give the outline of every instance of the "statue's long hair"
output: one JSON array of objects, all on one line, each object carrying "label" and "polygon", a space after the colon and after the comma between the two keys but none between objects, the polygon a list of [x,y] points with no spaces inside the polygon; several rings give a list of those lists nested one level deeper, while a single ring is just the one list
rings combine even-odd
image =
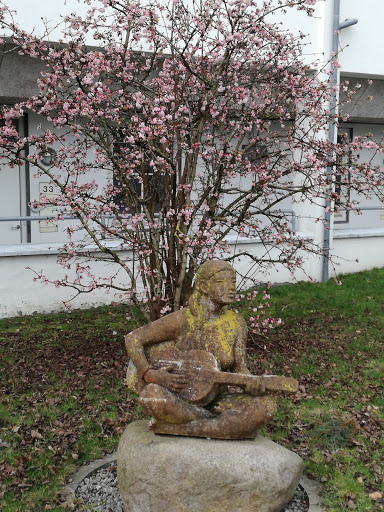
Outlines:
[{"label": "statue's long hair", "polygon": [[[235,270],[228,262],[220,260],[209,260],[201,265],[196,273],[193,292],[188,302],[188,306],[192,314],[195,318],[195,325],[197,329],[207,320],[207,316],[209,316],[209,311],[208,304],[210,299],[208,295],[201,291],[201,282],[207,282],[216,274],[223,271],[232,271],[235,275]],[[223,312],[227,309],[224,305]]]}]

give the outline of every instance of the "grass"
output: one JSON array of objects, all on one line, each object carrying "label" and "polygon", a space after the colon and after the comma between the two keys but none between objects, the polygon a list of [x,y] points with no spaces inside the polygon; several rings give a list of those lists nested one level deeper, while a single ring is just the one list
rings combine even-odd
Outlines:
[{"label": "grass", "polygon": [[[359,512],[383,510],[383,501],[376,493],[384,494],[383,472],[384,462],[384,398],[383,394],[384,270],[374,270],[342,277],[341,287],[332,281],[326,284],[303,283],[271,288],[270,315],[282,317],[283,325],[264,335],[251,334],[249,342],[249,368],[256,373],[269,372],[294,376],[300,380],[300,392],[291,399],[280,398],[278,412],[272,424],[263,430],[264,434],[300,454],[305,462],[305,473],[323,482],[323,499],[327,511],[335,512],[354,509]],[[63,484],[77,467],[116,449],[119,438],[128,423],[141,417],[142,412],[123,384],[127,361],[123,344],[123,335],[135,326],[127,320],[125,307],[119,307],[0,320],[0,353],[3,363],[0,378],[0,509],[7,512],[52,510],[58,512],[67,510],[59,493]],[[246,315],[245,305],[239,304]]]},{"label": "grass", "polygon": [[[341,287],[331,281],[326,284],[301,283],[297,285],[277,287],[271,290],[271,314],[283,317],[284,325],[264,338],[254,338],[254,343],[259,347],[265,346],[262,357],[266,361],[273,360],[273,371],[285,373],[290,372],[301,381],[301,393],[293,400],[281,400],[277,420],[267,431],[270,436],[303,456],[306,474],[322,481],[324,485],[323,499],[328,511],[352,510],[364,511],[383,510],[383,499],[373,499],[375,491],[384,495],[383,469],[384,465],[384,351],[384,270],[376,270],[343,276]],[[276,357],[276,353],[284,354],[288,361],[281,363]]]},{"label": "grass", "polygon": [[60,490],[63,483],[78,466],[115,450],[118,439],[127,423],[141,414],[123,384],[126,359],[122,336],[134,326],[127,321],[125,307],[111,308],[100,308],[94,311],[15,318],[0,320],[0,353],[3,363],[3,370],[0,377],[2,396],[0,404],[0,468],[1,474],[0,509],[6,511],[35,511],[48,510],[63,511],[67,508],[60,505]]}]

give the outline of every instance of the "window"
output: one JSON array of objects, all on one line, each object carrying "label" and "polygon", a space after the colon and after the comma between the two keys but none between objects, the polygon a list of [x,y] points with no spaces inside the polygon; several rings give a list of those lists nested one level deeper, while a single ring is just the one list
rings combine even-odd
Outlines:
[{"label": "window", "polygon": [[[336,173],[335,178],[335,192],[338,196],[335,202],[335,206],[339,206],[350,201],[350,173]],[[338,144],[348,143],[352,140],[353,134],[352,128],[345,129],[340,129],[337,140]],[[341,208],[335,215],[335,219],[334,221],[336,224],[349,223],[349,211]],[[349,164],[351,159],[350,152],[348,152],[338,159],[337,164],[345,166]]]},{"label": "window", "polygon": [[[25,180],[24,166],[16,167],[8,167],[3,160],[0,170],[0,218],[10,218],[14,220],[0,220],[0,245],[13,245],[20,244],[26,236],[26,228],[25,223],[21,223],[17,218],[26,207],[25,202],[24,184]],[[19,126],[18,119],[11,124],[18,130]],[[15,141],[13,136],[8,138],[10,145]],[[0,127],[5,125],[4,120],[0,120]]]},{"label": "window", "polygon": [[164,198],[165,181],[163,176],[154,173],[149,165],[150,157],[143,148],[140,150],[141,162],[137,165],[136,172],[128,178],[124,178],[124,172],[125,160],[129,158],[129,151],[137,153],[138,149],[126,142],[116,142],[114,145],[114,155],[118,165],[120,160],[122,171],[121,176],[119,176],[118,170],[114,169],[113,173],[114,201],[120,211],[124,214],[134,214],[143,213],[143,201],[148,208],[154,214],[159,213],[160,205]]}]

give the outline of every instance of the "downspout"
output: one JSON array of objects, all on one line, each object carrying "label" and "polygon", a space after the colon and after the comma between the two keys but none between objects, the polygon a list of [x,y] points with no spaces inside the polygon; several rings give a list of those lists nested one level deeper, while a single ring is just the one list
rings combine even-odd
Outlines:
[{"label": "downspout", "polygon": [[[322,281],[326,283],[329,279],[329,262],[331,234],[331,215],[330,211],[331,207],[331,202],[329,192],[327,195],[324,222],[323,260],[322,275]],[[339,49],[339,32],[344,29],[358,23],[358,19],[348,19],[341,23],[339,22],[340,14],[340,0],[334,0],[333,11],[332,53],[333,57],[337,56]],[[331,93],[330,111],[334,116],[337,112],[337,97],[336,88],[338,84],[338,70],[335,68],[332,73],[330,81]],[[329,123],[329,134],[328,138],[331,143],[336,142],[337,130],[335,124],[331,119]],[[333,166],[327,166],[327,179],[330,184],[332,182],[333,170]]]}]

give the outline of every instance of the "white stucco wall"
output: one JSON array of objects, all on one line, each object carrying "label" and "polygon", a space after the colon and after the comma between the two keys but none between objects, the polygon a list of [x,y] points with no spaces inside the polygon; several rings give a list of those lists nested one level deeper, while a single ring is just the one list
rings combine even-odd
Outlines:
[{"label": "white stucco wall", "polygon": [[55,41],[61,37],[61,32],[63,25],[63,16],[73,13],[81,16],[85,15],[89,7],[82,2],[75,0],[67,0],[61,1],[53,0],[4,0],[4,2],[11,9],[16,12],[15,19],[16,23],[29,32],[33,32],[38,36],[44,36],[47,25],[50,30],[54,29],[51,33],[49,39]]},{"label": "white stucco wall", "polygon": [[[0,317],[37,312],[57,311],[62,309],[62,303],[71,297],[72,291],[32,281],[34,275],[27,267],[37,270],[43,269],[48,278],[57,279],[64,271],[57,265],[54,251],[45,250],[50,254],[34,254],[32,248],[24,244],[13,249],[5,246],[18,241],[11,241],[9,237],[18,237],[19,233],[11,229],[11,224],[0,225],[0,264]],[[341,21],[347,18],[358,18],[358,24],[342,31],[340,35],[341,47],[348,45],[339,56],[343,73],[359,76],[375,76],[384,77],[384,32],[381,28],[384,11],[384,2],[380,0],[341,0]],[[337,273],[346,273],[384,266],[384,213],[377,210],[352,218],[349,224],[335,226],[332,249],[335,259]],[[309,19],[293,10],[288,10],[281,21],[294,32],[300,30],[309,34],[306,60],[311,63],[315,56],[326,61],[329,54],[332,37],[331,19],[333,0],[319,0],[315,18]],[[88,7],[73,0],[62,2],[22,0],[9,0],[11,7],[19,11],[18,21],[28,30],[35,28],[37,33],[42,34],[44,26],[41,17],[45,17],[52,26],[61,20],[59,14],[75,13],[83,14]],[[323,232],[321,223],[314,223],[313,219],[321,215],[320,211],[315,212],[306,204],[295,205],[295,212],[299,217],[296,228],[314,238],[316,242],[322,242]],[[112,302],[116,300],[112,292],[107,296],[103,290],[80,296],[71,304],[78,309]],[[306,280],[310,277],[321,281],[321,259],[305,256],[304,269],[296,274],[296,280]],[[289,272],[281,266],[269,268],[267,274],[260,274],[260,282],[284,283],[294,281]],[[35,223],[32,241],[44,243],[46,247],[61,239],[60,235],[52,233],[40,234]],[[263,252],[261,244],[250,244],[243,241],[235,247],[238,252],[251,249],[256,256]],[[374,131],[377,136],[382,134],[381,126],[355,126],[355,134],[362,134],[366,131]],[[249,261],[242,257],[235,262],[240,274],[246,274],[250,267]],[[18,214],[5,205],[11,197],[8,192],[2,196],[2,215]],[[36,195],[38,180],[32,179],[32,196]],[[57,39],[59,32],[55,31],[50,38]],[[107,270],[99,268],[99,274],[103,275]],[[376,157],[381,166],[382,154]],[[13,185],[18,188],[18,176]],[[330,275],[334,273],[330,266]],[[364,201],[364,205],[372,204]],[[1,258],[2,253],[8,255]]]},{"label": "white stucco wall", "polygon": [[[384,17],[384,2],[380,0],[340,0],[340,21],[353,18],[358,18],[358,24],[341,31],[340,36],[340,46],[343,50],[340,56],[341,68],[343,72],[376,76],[384,76],[384,61],[382,57],[384,50],[384,32],[382,28],[382,21]],[[317,0],[315,16],[311,19],[295,9],[288,9],[286,14],[273,16],[272,20],[281,21],[283,25],[296,34],[299,30],[309,35],[305,42],[309,45],[305,48],[306,60],[311,63],[314,57],[327,60],[331,49],[333,0]],[[72,0],[66,0],[62,2],[47,0],[8,0],[9,6],[17,12],[16,20],[22,27],[39,35],[45,32],[45,21],[51,29],[62,23],[50,33],[49,39],[58,40],[61,36],[61,30],[63,26],[63,16],[73,13],[83,16],[89,8],[82,1]],[[162,0],[164,4],[170,0]]]},{"label": "white stucco wall", "polygon": [[[40,37],[44,36],[48,39],[53,41],[58,40],[62,37],[62,31],[65,26],[64,17],[73,13],[79,16],[85,16],[90,7],[81,0],[67,0],[60,2],[49,0],[9,0],[4,2],[15,12],[15,19],[18,25],[29,32],[33,32]],[[312,34],[313,47],[317,51],[322,43],[318,38],[317,29],[322,13],[322,8],[323,0],[319,0],[319,14],[317,18],[308,19],[306,15],[294,9],[288,9],[287,13],[283,15],[278,14],[271,17],[271,21],[280,21],[290,30],[297,33],[300,30],[305,33]],[[163,5],[172,4],[172,0],[159,0]],[[101,2],[94,1],[93,5],[97,6],[101,6]],[[185,3],[192,5],[192,0],[184,0]],[[88,39],[90,44],[95,41]],[[143,1],[142,4],[151,3]],[[49,29],[47,38],[47,28]]]},{"label": "white stucco wall", "polygon": [[[8,0],[9,7],[16,12],[15,17],[17,24],[24,29],[37,35],[49,40],[55,41],[62,38],[62,31],[65,27],[64,17],[73,13],[79,16],[84,16],[89,8],[82,0],[66,0],[60,3],[49,0],[32,1],[28,0]],[[304,61],[309,63],[313,62],[314,58],[323,60],[324,44],[328,44],[327,37],[330,27],[324,25],[325,14],[332,6],[333,0],[318,0],[315,16],[311,18],[293,8],[288,8],[286,13],[277,12],[269,18],[271,22],[279,22],[286,29],[296,34],[300,32],[307,34]],[[97,44],[90,35],[87,44]],[[171,3],[171,0],[158,0],[164,4]],[[193,0],[183,0],[191,4]],[[329,55],[329,47],[325,53]],[[93,4],[98,6],[98,1]]]},{"label": "white stucco wall", "polygon": [[[21,254],[20,246],[9,246],[6,251],[7,256],[0,257],[0,318],[31,314],[64,310],[64,302],[72,298],[76,293],[73,289],[61,287],[57,288],[52,284],[44,284],[39,281],[33,281],[35,274],[33,270],[37,272],[43,271],[45,276],[51,280],[60,279],[67,273],[72,280],[75,276],[73,271],[64,270],[61,266],[57,264],[55,250],[45,247],[45,254],[35,254],[42,249],[35,246],[29,246],[25,256]],[[107,293],[103,290],[97,290],[80,295],[69,304],[75,309],[79,309],[119,302],[113,292]],[[110,275],[110,266],[99,263],[92,263],[92,267],[100,278]]]},{"label": "white stucco wall", "polygon": [[344,48],[340,57],[341,67],[342,71],[354,74],[376,76],[384,76],[384,61],[382,57],[384,52],[384,33],[383,29],[384,9],[384,2],[381,0],[341,0],[340,20],[343,21],[346,19],[357,18],[359,23],[341,31],[340,38],[341,48]]},{"label": "white stucco wall", "polygon": [[365,230],[350,232],[346,231],[337,233],[337,238],[333,239],[331,252],[334,256],[335,270],[330,266],[330,276],[335,276],[335,273],[340,274],[345,274],[384,267],[384,240],[383,231],[371,230]]},{"label": "white stucco wall", "polygon": [[[30,269],[38,271],[43,269],[46,276],[52,279],[60,278],[64,273],[62,269],[56,262],[56,254],[32,254],[32,247],[29,255],[7,256],[0,258],[0,318],[56,311],[64,310],[63,302],[73,297],[73,291],[63,288],[57,288],[51,284],[47,285],[33,281],[34,274]],[[330,268],[330,275],[343,274],[384,266],[384,239],[382,231],[368,230],[355,231],[345,230],[339,233],[332,243],[332,253],[334,257],[335,269]],[[297,271],[294,277],[281,265],[275,266],[270,266],[266,273],[259,273],[258,280],[261,284],[269,282],[275,284],[303,281],[310,279],[321,280],[321,258],[304,254],[304,265],[302,270]],[[71,304],[75,309],[90,308],[96,306],[119,302],[119,298],[112,292],[108,294],[101,290],[78,296]],[[236,244],[236,251],[251,250],[254,255],[260,255],[266,250],[259,244],[250,244],[246,241]],[[240,275],[247,274],[253,265],[244,256],[236,259],[234,265]],[[106,268],[99,264],[98,272],[101,276],[106,275]],[[14,247],[15,255],[20,247]],[[12,248],[8,248],[8,254],[12,253]]]},{"label": "white stucco wall", "polygon": [[[45,245],[45,254],[36,254],[41,248],[36,245],[27,247],[27,251],[23,255],[21,246],[11,246],[3,249],[4,256],[0,258],[0,318],[32,314],[36,312],[41,313],[65,310],[63,303],[75,295],[73,290],[64,288],[57,288],[52,284],[43,284],[38,281],[32,281],[35,275],[32,270],[39,271],[43,270],[46,277],[51,280],[60,279],[64,274],[73,275],[72,271],[64,270],[57,264],[55,250]],[[257,278],[260,283],[282,283],[307,280],[309,275],[320,280],[319,258],[304,256],[304,268],[296,273],[295,278],[282,265],[270,266],[265,273],[258,273]],[[112,290],[108,295],[102,290],[97,290],[90,293],[82,294],[70,303],[74,309],[90,308],[95,306],[108,304],[122,300]],[[249,250],[254,256],[260,257],[266,252],[262,244],[240,239],[236,243],[232,241],[231,247],[236,254]],[[244,287],[250,286],[250,282],[243,282],[240,276],[252,274],[254,265],[243,256],[235,259],[234,266],[239,273],[238,284]],[[103,277],[111,274],[111,265],[104,265],[99,262],[91,264],[98,276]]]}]

